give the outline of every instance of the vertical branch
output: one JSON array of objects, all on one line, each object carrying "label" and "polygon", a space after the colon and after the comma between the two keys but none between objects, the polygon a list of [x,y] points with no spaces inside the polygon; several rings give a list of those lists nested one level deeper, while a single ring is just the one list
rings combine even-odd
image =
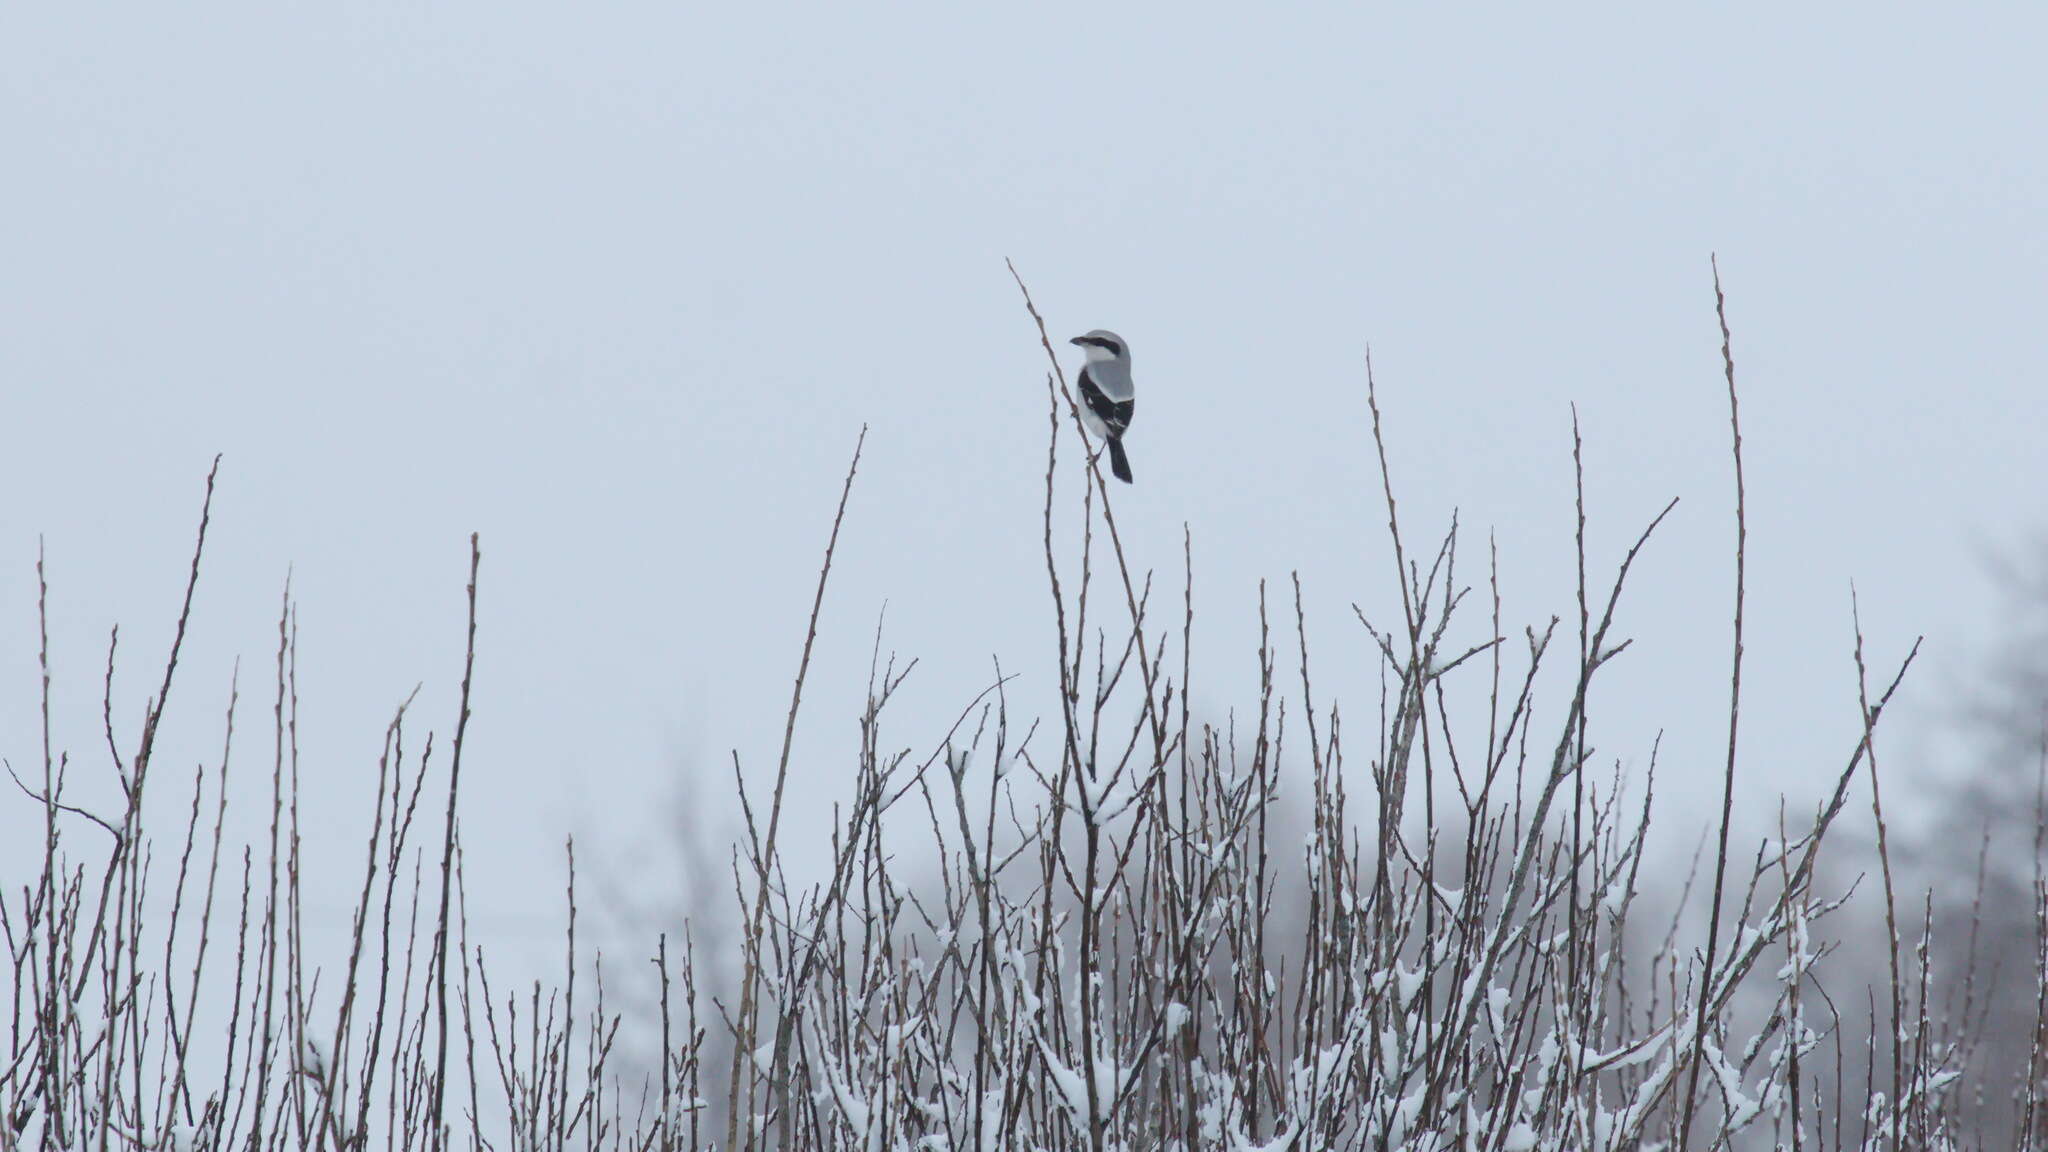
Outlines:
[{"label": "vertical branch", "polygon": [[[158,727],[170,691],[189,620],[210,520],[210,510],[220,459],[217,455],[208,473],[200,523],[183,598],[159,691],[146,710],[142,735],[130,774],[120,780],[130,815],[139,817],[139,806]],[[74,1000],[81,996],[106,925],[108,904],[116,877],[124,873],[124,862],[133,845],[123,836],[117,835],[103,880],[90,934],[82,956],[76,963],[77,981],[71,994]],[[46,771],[50,759],[48,705],[47,625],[43,624],[44,748]],[[39,543],[38,576],[41,581],[42,561]]]},{"label": "vertical branch", "polygon": [[[1588,707],[1579,708],[1576,718],[1573,778],[1573,808],[1571,826],[1572,859],[1567,920],[1568,952],[1568,987],[1573,990],[1564,1012],[1576,1033],[1583,1037],[1591,1007],[1589,990],[1581,1008],[1581,962],[1587,942],[1581,939],[1581,862],[1584,849],[1584,763],[1587,755]],[[1586,523],[1582,436],[1575,403],[1572,407],[1572,452],[1574,473],[1576,585],[1579,614],[1580,666],[1589,670],[1592,659],[1586,561]],[[1569,1049],[1574,1092],[1578,1089],[1577,1079],[1583,1072],[1584,1044],[1575,1044]]]},{"label": "vertical branch", "polygon": [[39,1087],[48,1126],[63,1130],[62,1086],[57,1072],[62,1046],[59,1022],[62,983],[59,971],[59,926],[62,918],[57,911],[58,798],[61,776],[53,756],[50,714],[51,684],[48,631],[46,562],[43,542],[39,536],[36,569],[39,648],[38,652],[43,763],[44,857],[38,902],[46,924],[44,994],[38,1007]]},{"label": "vertical branch", "polygon": [[443,1124],[448,1049],[447,982],[447,956],[450,901],[455,852],[460,771],[470,708],[476,632],[477,577],[480,564],[479,536],[472,532],[470,577],[467,586],[468,615],[463,676],[460,691],[459,711],[451,757],[450,780],[444,828],[441,887],[433,956],[436,1025],[436,1070],[432,1084],[428,1148],[445,1147]]},{"label": "vertical branch", "polygon": [[1696,1107],[1700,1063],[1703,1057],[1714,981],[1713,976],[1719,939],[1736,766],[1743,641],[1746,547],[1746,506],[1738,404],[1730,334],[1725,313],[1725,300],[1718,274],[1718,261],[1710,257],[1713,273],[1717,316],[1722,336],[1722,350],[1729,403],[1736,496],[1736,579],[1728,737],[1709,932],[1699,989],[1693,1042],[1680,1134],[1681,1144],[1689,1140]]},{"label": "vertical branch", "polygon": [[1878,766],[1874,738],[1874,717],[1870,703],[1859,609],[1853,583],[1851,589],[1852,622],[1855,634],[1854,656],[1857,669],[1859,718],[1868,755],[1872,805],[1885,904],[1886,951],[1890,982],[1890,1011],[1889,1043],[1891,1062],[1892,1148],[1904,1148],[1901,1142],[1904,1113],[1901,1030],[1903,1011],[1902,978],[1895,888],[1888,846],[1888,831],[1882,807]]},{"label": "vertical branch", "polygon": [[[816,587],[799,666],[793,687],[777,769],[766,833],[757,851],[755,898],[746,939],[739,1014],[735,1021],[738,1032],[732,1057],[726,1147],[733,1148],[738,1138],[740,1119],[738,1105],[743,1061],[751,1056],[758,1030],[761,942],[766,923],[776,845],[796,721],[815,641],[822,605],[838,537],[863,448],[867,427],[863,425],[845,478]],[[779,1063],[784,1055],[779,1047],[773,1058]]]},{"label": "vertical branch", "polygon": [[[262,928],[254,974],[256,985],[251,994],[251,1037],[258,1050],[252,1070],[256,1078],[251,1135],[252,1146],[260,1147],[269,1103],[269,1089],[275,1043],[277,955],[278,846],[283,817],[284,708],[291,605],[289,575],[281,596],[273,708],[273,772],[266,889]],[[260,996],[262,1003],[260,1021],[256,1014],[255,1001]]]}]

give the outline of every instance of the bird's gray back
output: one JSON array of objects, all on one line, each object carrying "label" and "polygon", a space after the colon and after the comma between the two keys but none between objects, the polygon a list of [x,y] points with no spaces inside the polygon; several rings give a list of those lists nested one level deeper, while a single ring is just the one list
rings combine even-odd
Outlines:
[{"label": "bird's gray back", "polygon": [[1130,365],[1127,359],[1089,362],[1086,366],[1089,376],[1108,398],[1118,402],[1134,399],[1134,388]]}]

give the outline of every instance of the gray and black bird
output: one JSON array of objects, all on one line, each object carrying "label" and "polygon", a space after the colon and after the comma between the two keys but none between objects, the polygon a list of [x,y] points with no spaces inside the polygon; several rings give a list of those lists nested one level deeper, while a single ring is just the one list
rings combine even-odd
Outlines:
[{"label": "gray and black bird", "polygon": [[1087,357],[1078,377],[1082,415],[1088,427],[1104,438],[1110,455],[1113,475],[1127,483],[1132,482],[1133,476],[1122,440],[1129,427],[1134,412],[1134,389],[1129,348],[1121,338],[1109,330],[1097,329],[1071,339],[1070,343],[1082,347]]}]

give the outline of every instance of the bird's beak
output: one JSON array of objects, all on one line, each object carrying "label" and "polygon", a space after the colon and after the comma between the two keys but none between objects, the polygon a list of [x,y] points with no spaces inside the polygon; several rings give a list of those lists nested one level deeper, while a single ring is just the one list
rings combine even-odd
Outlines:
[{"label": "bird's beak", "polygon": [[1077,346],[1085,344],[1087,339],[1086,337],[1077,336],[1069,340],[1069,343]]}]

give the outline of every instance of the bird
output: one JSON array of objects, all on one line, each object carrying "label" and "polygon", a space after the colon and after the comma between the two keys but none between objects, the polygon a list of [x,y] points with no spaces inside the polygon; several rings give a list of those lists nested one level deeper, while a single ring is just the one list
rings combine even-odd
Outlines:
[{"label": "bird", "polygon": [[1078,377],[1082,403],[1082,416],[1087,426],[1105,439],[1110,455],[1113,474],[1121,481],[1131,484],[1133,476],[1122,441],[1129,427],[1134,412],[1134,389],[1129,348],[1122,338],[1105,329],[1095,329],[1068,341],[1084,349],[1086,360]]}]

